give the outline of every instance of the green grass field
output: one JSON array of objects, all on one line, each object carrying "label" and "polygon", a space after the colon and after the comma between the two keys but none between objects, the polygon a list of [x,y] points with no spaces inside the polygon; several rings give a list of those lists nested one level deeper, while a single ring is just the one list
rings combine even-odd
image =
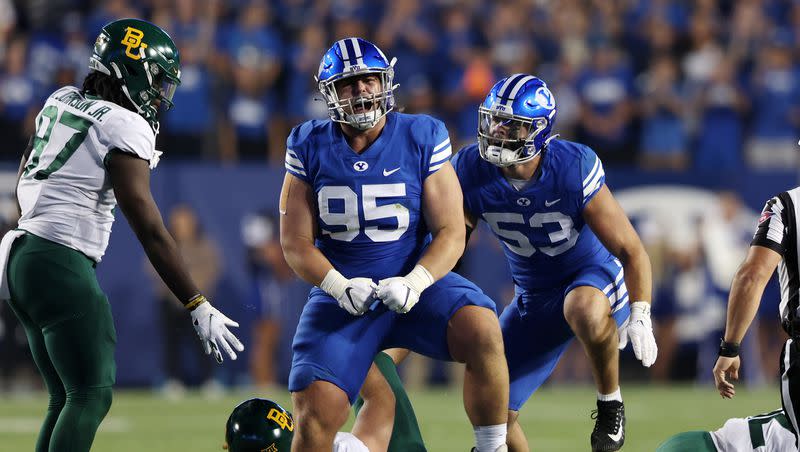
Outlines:
[{"label": "green grass field", "polygon": [[[209,400],[193,393],[179,401],[167,401],[150,392],[118,391],[109,415],[101,426],[92,451],[107,452],[186,452],[220,451],[224,436],[224,423],[231,409],[238,401],[257,395],[244,392],[233,393],[221,399]],[[729,417],[757,414],[780,406],[778,388],[767,388],[750,391],[742,387],[734,400],[722,400],[711,387],[627,386],[623,387],[628,421],[628,428],[625,451],[636,452],[653,451],[660,442],[674,433],[686,430],[716,429]],[[535,395],[522,411],[522,423],[533,449],[537,451],[588,451],[588,439],[593,423],[589,415],[594,403],[594,390],[588,386],[545,388]],[[459,391],[432,390],[410,394],[416,409],[428,448],[432,452],[466,452],[472,445],[472,432],[462,408]],[[44,395],[31,398],[0,398],[0,450],[11,452],[32,451],[42,412],[46,404]],[[274,399],[290,407],[288,393],[258,395]]]}]

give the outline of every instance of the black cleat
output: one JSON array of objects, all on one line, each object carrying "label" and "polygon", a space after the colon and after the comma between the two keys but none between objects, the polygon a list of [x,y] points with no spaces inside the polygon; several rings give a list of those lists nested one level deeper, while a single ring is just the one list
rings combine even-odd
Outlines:
[{"label": "black cleat", "polygon": [[590,440],[591,442],[592,452],[602,452],[617,451],[623,446],[625,438],[625,433],[624,428],[626,423],[623,402],[619,401],[601,401],[597,400],[597,410],[592,410],[592,418],[596,420],[595,426],[592,432]]}]

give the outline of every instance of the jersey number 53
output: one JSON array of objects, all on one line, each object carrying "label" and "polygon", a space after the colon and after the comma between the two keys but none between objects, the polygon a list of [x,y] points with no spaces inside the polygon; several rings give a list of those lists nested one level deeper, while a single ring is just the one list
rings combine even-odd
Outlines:
[{"label": "jersey number 53", "polygon": [[577,241],[579,234],[574,225],[572,218],[560,212],[540,212],[532,215],[528,223],[531,228],[543,228],[548,223],[557,225],[561,228],[546,235],[553,246],[546,246],[537,248],[532,245],[528,237],[520,231],[505,229],[501,228],[500,223],[519,224],[525,224],[523,215],[518,213],[484,213],[483,217],[497,236],[505,243],[509,250],[523,257],[530,257],[538,250],[548,256],[556,256],[572,248]]},{"label": "jersey number 53", "polygon": [[[379,229],[378,224],[363,227],[363,233],[374,242],[386,242],[398,240],[405,232],[409,225],[409,209],[399,203],[378,205],[378,198],[404,197],[406,193],[406,186],[403,182],[392,184],[366,184],[361,187],[361,207],[363,211],[363,217],[365,221],[372,221],[392,218],[396,219],[397,225],[396,229]],[[359,217],[359,202],[358,195],[348,186],[323,186],[318,193],[319,218],[328,226],[344,226],[345,230],[336,232],[322,228],[322,233],[328,235],[334,239],[349,242],[356,238],[362,229]],[[331,212],[332,201],[338,205],[337,212]]]}]

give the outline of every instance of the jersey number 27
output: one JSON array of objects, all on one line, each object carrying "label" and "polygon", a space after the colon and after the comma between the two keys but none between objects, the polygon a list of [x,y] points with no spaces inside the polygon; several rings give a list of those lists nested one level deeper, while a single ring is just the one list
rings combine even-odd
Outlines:
[{"label": "jersey number 27", "polygon": [[62,112],[60,116],[57,107],[50,105],[42,110],[36,119],[36,129],[33,139],[32,153],[22,175],[27,176],[32,170],[38,166],[41,155],[49,142],[55,125],[60,124],[72,130],[72,134],[47,167],[36,172],[34,178],[38,180],[43,180],[62,167],[84,141],[90,128],[94,124],[90,120],[82,118],[67,111]]}]

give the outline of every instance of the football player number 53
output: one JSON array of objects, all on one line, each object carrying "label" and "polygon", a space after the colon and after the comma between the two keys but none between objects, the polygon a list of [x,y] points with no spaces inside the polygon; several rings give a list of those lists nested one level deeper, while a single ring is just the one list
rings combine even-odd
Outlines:
[{"label": "football player number 53", "polygon": [[560,212],[540,212],[532,215],[528,223],[531,228],[543,228],[545,224],[556,224],[561,228],[548,234],[548,238],[553,246],[535,248],[522,232],[502,228],[500,223],[513,224],[526,224],[523,215],[518,213],[484,213],[483,217],[492,229],[505,243],[509,250],[524,257],[531,257],[537,250],[549,256],[555,256],[564,252],[573,247],[577,241],[579,235],[570,217]]},{"label": "football player number 53", "polygon": [[334,239],[349,242],[355,238],[361,230],[361,226],[359,218],[359,203],[363,211],[363,217],[365,221],[372,221],[391,218],[395,218],[398,226],[394,229],[379,229],[378,224],[363,227],[364,234],[374,242],[387,242],[399,239],[407,229],[409,224],[409,209],[397,203],[378,205],[378,198],[404,197],[406,193],[405,183],[395,183],[393,184],[370,184],[361,186],[361,203],[357,194],[349,186],[326,186],[321,188],[318,193],[319,218],[328,226],[344,226],[345,230],[332,231],[323,227],[322,232]]}]

